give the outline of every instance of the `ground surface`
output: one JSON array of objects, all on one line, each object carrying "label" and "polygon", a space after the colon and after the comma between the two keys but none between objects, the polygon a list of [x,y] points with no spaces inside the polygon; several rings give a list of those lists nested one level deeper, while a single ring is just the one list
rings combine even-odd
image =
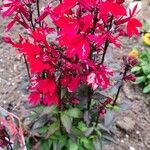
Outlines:
[{"label": "ground surface", "polygon": [[[117,120],[119,128],[117,128],[117,133],[116,137],[118,145],[113,144],[109,145],[104,148],[106,150],[150,150],[150,105],[146,105],[145,100],[150,100],[150,95],[145,96],[141,94],[141,89],[128,83],[125,84],[120,96],[120,101],[125,101],[131,104],[131,108],[128,110],[118,115]],[[0,18],[1,22],[0,23],[0,106],[1,106],[16,114],[20,117],[22,117],[26,114],[26,110],[24,106],[26,106],[27,94],[27,79],[25,66],[22,58],[18,55],[16,50],[13,49],[6,44],[2,43],[3,29],[6,24],[4,20]],[[138,40],[129,41],[126,37],[121,40],[125,43],[122,49],[118,49],[111,47],[113,50],[113,54],[107,53],[108,57],[112,57],[112,63],[119,67],[121,66],[116,64],[121,63],[120,57],[123,53],[127,53],[137,44]],[[121,121],[125,124],[130,126],[130,130],[126,129],[126,127],[120,127],[120,123]],[[20,31],[22,30],[19,27],[14,29]],[[14,38],[18,36],[13,35]],[[11,32],[15,33],[12,30]],[[147,6],[145,9],[147,10]]]}]

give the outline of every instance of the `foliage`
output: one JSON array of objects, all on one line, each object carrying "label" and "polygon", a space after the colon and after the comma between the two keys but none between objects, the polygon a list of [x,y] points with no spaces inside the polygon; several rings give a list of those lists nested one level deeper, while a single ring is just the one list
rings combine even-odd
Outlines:
[{"label": "foliage", "polygon": [[137,78],[135,82],[135,84],[140,84],[144,85],[143,92],[144,93],[149,93],[150,91],[150,66],[149,68],[150,64],[150,49],[148,48],[144,50],[145,51],[140,52],[139,57],[139,64],[132,68],[132,72],[135,73],[136,77],[137,75]]},{"label": "foliage", "polygon": [[[119,110],[127,105],[118,105],[117,100],[124,81],[132,81],[136,78],[129,71],[137,62],[136,58],[128,55],[123,57],[123,65],[118,80],[112,82],[114,73],[113,69],[105,65],[106,53],[110,43],[119,48],[121,47],[120,37],[127,34],[130,38],[135,35],[139,34],[139,29],[142,25],[141,22],[134,17],[136,11],[137,5],[134,6],[133,10],[125,8],[124,4],[124,0],[65,0],[61,0],[54,4],[51,2],[40,10],[40,0],[4,0],[1,9],[3,18],[11,16],[11,20],[6,27],[4,31],[9,31],[16,23],[21,25],[28,34],[23,36],[19,32],[19,41],[13,41],[8,35],[3,38],[5,42],[10,44],[20,52],[24,58],[28,73],[30,84],[29,89],[30,93],[29,98],[29,102],[36,107],[32,111],[32,119],[29,130],[29,135],[34,139],[41,139],[40,147],[44,149],[50,149],[51,147],[55,150],[68,149],[80,150],[85,149],[98,149],[102,144],[103,138],[113,142],[112,136],[113,131],[112,127],[114,120],[114,111]],[[28,143],[30,143],[30,139],[27,139]],[[54,39],[50,38],[55,35]]]}]

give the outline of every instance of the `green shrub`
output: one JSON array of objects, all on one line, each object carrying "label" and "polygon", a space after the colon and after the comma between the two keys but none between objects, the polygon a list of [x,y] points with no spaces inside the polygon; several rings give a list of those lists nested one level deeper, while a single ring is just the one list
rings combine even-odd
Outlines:
[{"label": "green shrub", "polygon": [[148,49],[146,49],[143,51],[139,53],[139,64],[136,66],[132,68],[132,72],[136,75],[137,79],[136,78],[135,84],[142,84],[144,86],[143,91],[143,93],[150,93],[150,49],[146,48]]}]

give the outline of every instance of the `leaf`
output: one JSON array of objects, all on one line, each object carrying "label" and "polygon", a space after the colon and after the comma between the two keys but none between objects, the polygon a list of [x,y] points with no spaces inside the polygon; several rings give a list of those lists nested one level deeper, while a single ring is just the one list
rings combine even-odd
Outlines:
[{"label": "leaf", "polygon": [[76,118],[81,118],[82,113],[81,113],[80,109],[76,108],[72,108],[70,109],[64,113],[71,117]]},{"label": "leaf", "polygon": [[101,139],[95,138],[97,139],[93,140],[93,143],[95,150],[102,150],[102,141],[99,140]]},{"label": "leaf", "polygon": [[102,136],[104,139],[114,143],[116,143],[115,139],[109,135],[102,135]]},{"label": "leaf", "polygon": [[145,88],[144,86],[143,93],[145,93],[145,94],[150,92],[150,82]]},{"label": "leaf", "polygon": [[52,135],[58,130],[60,129],[60,123],[61,122],[57,121],[53,123],[48,127],[48,129],[47,133],[46,138],[48,138]]},{"label": "leaf", "polygon": [[142,66],[143,73],[146,75],[148,75],[150,72],[149,68],[149,64],[147,62],[147,64]]},{"label": "leaf", "polygon": [[82,137],[81,139],[80,137],[80,144],[84,146],[86,150],[93,150],[93,146],[91,141],[89,141],[91,140],[86,137]]},{"label": "leaf", "polygon": [[89,126],[91,122],[91,118],[92,119],[90,112],[89,114],[89,111],[85,111],[84,114],[84,120],[87,126]]},{"label": "leaf", "polygon": [[40,117],[47,114],[51,114],[53,112],[55,112],[53,111],[57,108],[56,107],[55,105],[50,105],[52,106],[46,106],[44,107],[42,112],[40,116]]},{"label": "leaf", "polygon": [[110,110],[107,110],[107,111],[104,118],[104,124],[107,128],[108,127],[113,123],[114,119],[114,112]]},{"label": "leaf", "polygon": [[135,82],[133,83],[138,84],[139,84],[143,82],[145,82],[146,78],[145,76],[140,76],[138,77],[137,77]]},{"label": "leaf", "polygon": [[70,133],[72,125],[72,118],[65,114],[61,114],[61,121],[65,129],[68,133]]},{"label": "leaf", "polygon": [[52,144],[52,140],[50,139],[43,140],[43,138],[40,143],[40,150],[49,150],[51,148]]},{"label": "leaf", "polygon": [[132,68],[131,71],[132,73],[136,73],[140,71],[141,69],[141,67],[137,66],[136,66]]},{"label": "leaf", "polygon": [[94,129],[94,127],[91,127],[87,129],[85,133],[85,136],[88,137],[93,133]]},{"label": "leaf", "polygon": [[101,130],[102,130],[110,134],[110,130],[102,124],[98,124],[98,126],[100,129]]},{"label": "leaf", "polygon": [[49,116],[45,115],[41,117],[33,124],[32,129],[34,130],[38,128],[42,127],[48,122],[49,118]]},{"label": "leaf", "polygon": [[71,133],[76,136],[79,137],[83,137],[84,135],[81,131],[81,130],[75,127],[72,127],[71,129]]},{"label": "leaf", "polygon": [[69,149],[67,150],[79,150],[78,147],[79,146],[75,143],[74,143],[70,140],[69,139],[68,144]]},{"label": "leaf", "polygon": [[78,123],[78,127],[81,131],[85,132],[87,129],[86,125],[84,124],[86,123],[80,122]]},{"label": "leaf", "polygon": [[120,107],[122,111],[128,110],[129,109],[131,105],[127,103],[122,103],[118,105],[120,106],[118,107]]},{"label": "leaf", "polygon": [[67,142],[67,138],[64,136],[59,137],[62,139],[60,141],[59,139],[58,146],[57,150],[62,150],[64,146],[65,146]]}]

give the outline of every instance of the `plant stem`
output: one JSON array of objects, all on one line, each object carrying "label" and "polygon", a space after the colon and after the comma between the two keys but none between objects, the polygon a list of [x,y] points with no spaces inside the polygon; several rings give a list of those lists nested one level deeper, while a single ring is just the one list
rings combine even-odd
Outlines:
[{"label": "plant stem", "polygon": [[97,7],[94,12],[95,12],[93,22],[93,27],[92,34],[94,34],[96,29],[96,25],[98,21],[98,17],[97,19],[98,15],[98,12]]},{"label": "plant stem", "polygon": [[25,55],[23,54],[24,59],[27,71],[29,79],[31,78],[29,68]]},{"label": "plant stem", "polygon": [[[101,64],[103,64],[105,59],[105,57],[107,50],[108,47],[110,42],[109,42],[108,38],[105,43],[104,50],[102,57]],[[107,32],[109,32],[112,27],[113,17],[112,15],[110,18],[110,23],[107,29]]]},{"label": "plant stem", "polygon": [[[87,110],[90,110],[91,102],[92,101],[91,96],[93,93],[93,91],[89,85],[88,90],[88,99],[87,106]],[[96,25],[98,21],[98,17],[97,19],[98,15],[97,7],[94,12],[95,12],[93,22],[93,27],[92,34],[94,34],[96,29]],[[92,52],[90,55],[91,59],[92,57]],[[89,73],[91,71],[89,67]]]},{"label": "plant stem", "polygon": [[106,56],[107,49],[109,45],[109,40],[106,40],[104,48],[104,51],[102,57],[101,64],[103,64],[105,59],[105,54]]},{"label": "plant stem", "polygon": [[126,66],[121,80],[121,84],[118,89],[117,93],[112,105],[114,106],[115,105],[120,93],[121,89],[123,85],[123,81],[125,76],[126,76],[128,69],[128,67]]},{"label": "plant stem", "polygon": [[32,6],[30,3],[29,7],[30,19],[31,25],[33,29],[34,31],[35,29],[35,27],[33,21],[33,13],[31,5]]},{"label": "plant stem", "polygon": [[[37,12],[38,18],[40,15],[40,9],[39,0],[36,1]],[[39,22],[39,26],[41,27],[41,22]]]},{"label": "plant stem", "polygon": [[91,96],[93,93],[93,89],[92,91],[91,87],[88,87],[88,98],[87,109],[90,110],[90,108],[92,100]]}]

